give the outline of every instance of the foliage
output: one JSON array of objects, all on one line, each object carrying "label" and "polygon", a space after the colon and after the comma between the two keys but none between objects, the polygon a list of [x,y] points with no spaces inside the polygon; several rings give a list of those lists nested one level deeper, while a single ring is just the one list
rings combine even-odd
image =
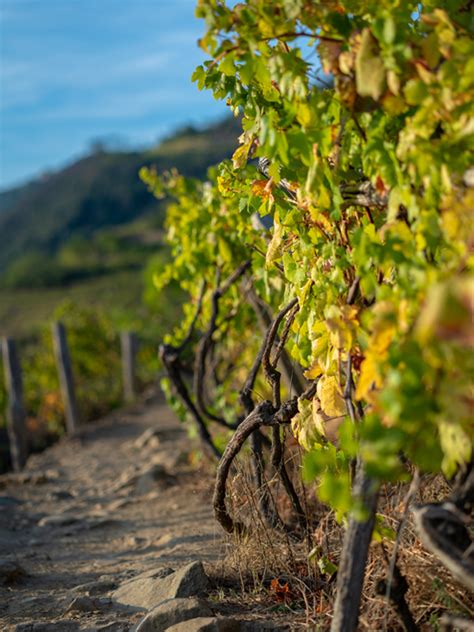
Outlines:
[{"label": "foliage", "polygon": [[[472,211],[474,204],[472,173],[474,50],[471,19],[465,1],[400,2],[396,0],[320,2],[251,0],[231,6],[215,0],[198,0],[197,15],[205,20],[207,31],[199,43],[210,59],[195,71],[194,81],[228,103],[235,115],[242,116],[243,134],[231,161],[210,172],[208,183],[187,180],[173,172],[160,178],[154,170],[142,170],[142,176],[156,195],[170,194],[178,201],[168,210],[167,229],[175,260],[155,279],[158,290],[173,278],[191,295],[184,321],[167,341],[179,346],[196,311],[203,278],[207,289],[197,328],[204,331],[211,315],[209,305],[217,269],[221,279],[250,259],[254,290],[276,311],[296,296],[299,305],[286,346],[293,359],[318,386],[311,404],[302,403],[292,424],[296,437],[307,451],[306,473],[319,479],[319,495],[342,516],[351,508],[350,460],[360,454],[370,475],[379,480],[404,480],[409,476],[406,459],[422,471],[452,473],[472,455],[472,326],[473,308]],[[253,315],[243,303],[244,293],[236,284],[222,298],[221,313],[235,316],[217,336],[237,370],[224,382],[222,410],[237,419],[237,393],[261,341]],[[342,423],[336,446],[324,435],[327,422],[349,412],[353,420]],[[265,179],[257,171],[250,158],[263,156],[270,161]],[[273,227],[269,235],[255,221],[256,214],[273,216]],[[263,384],[254,390],[264,398]]]},{"label": "foliage", "polygon": [[[81,419],[85,421],[99,417],[122,402],[122,389],[120,343],[116,325],[105,313],[93,308],[81,307],[67,300],[55,310],[52,321],[60,320],[65,325],[72,364],[76,393]],[[31,439],[35,443],[34,434],[55,436],[64,433],[64,408],[59,387],[57,368],[54,357],[50,322],[41,329],[39,340],[23,342],[19,353],[23,367],[24,399]],[[140,389],[152,382],[156,378],[157,362],[154,344],[137,328],[140,334],[140,348],[137,361],[140,368],[138,376]],[[6,396],[3,379],[0,388],[0,426],[5,425]]]}]

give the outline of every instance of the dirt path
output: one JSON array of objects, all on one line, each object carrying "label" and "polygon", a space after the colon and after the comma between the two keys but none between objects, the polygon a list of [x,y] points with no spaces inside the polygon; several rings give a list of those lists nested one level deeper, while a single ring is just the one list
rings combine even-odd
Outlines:
[{"label": "dirt path", "polygon": [[[91,630],[130,631],[143,615],[108,607],[96,612],[69,610],[74,598],[83,594],[106,596],[123,581],[139,573],[164,566],[178,567],[195,559],[214,563],[223,553],[223,543],[210,509],[211,477],[190,467],[187,455],[193,445],[163,401],[157,401],[113,414],[97,423],[87,426],[79,439],[61,441],[43,453],[30,458],[24,474],[0,476],[0,562],[14,569],[16,563],[27,573],[24,577],[12,577],[0,587],[0,630]],[[40,621],[49,625],[40,627]]]}]

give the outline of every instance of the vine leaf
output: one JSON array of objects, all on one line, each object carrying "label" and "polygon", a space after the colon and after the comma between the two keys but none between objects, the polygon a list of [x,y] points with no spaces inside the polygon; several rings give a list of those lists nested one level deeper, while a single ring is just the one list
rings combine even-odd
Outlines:
[{"label": "vine leaf", "polygon": [[248,156],[252,142],[250,141],[238,147],[235,151],[232,157],[232,161],[234,169],[238,169],[243,167],[247,163]]},{"label": "vine leaf", "polygon": [[468,463],[472,455],[472,438],[459,426],[448,421],[443,421],[438,425],[441,444],[444,454],[442,465],[442,469],[446,476],[451,477],[455,474],[459,466],[462,466],[463,463]]},{"label": "vine leaf", "polygon": [[367,27],[362,33],[360,46],[356,58],[356,81],[357,91],[360,96],[369,96],[378,101],[384,90],[385,84],[385,68],[378,44]]},{"label": "vine leaf", "polygon": [[318,360],[316,360],[312,365],[311,367],[307,369],[304,373],[304,378],[305,376],[308,380],[312,380],[315,379],[321,375],[322,375],[323,371],[323,370],[320,365]]},{"label": "vine leaf", "polygon": [[313,402],[316,401],[298,400],[298,413],[292,418],[291,426],[293,434],[298,442],[305,450],[309,451],[313,448],[315,444],[320,442],[321,436],[321,429],[318,429],[315,423],[314,408],[315,406]]},{"label": "vine leaf", "polygon": [[321,404],[321,408],[325,414],[331,417],[335,417],[343,415],[346,413],[346,407],[337,378],[334,376],[322,376],[318,383],[317,390],[317,394]]},{"label": "vine leaf", "polygon": [[379,375],[376,359],[373,354],[367,354],[361,366],[361,371],[355,394],[356,399],[359,400],[368,399],[368,395],[373,386],[378,387],[382,387],[382,381]]},{"label": "vine leaf", "polygon": [[275,214],[274,219],[274,229],[272,238],[268,245],[266,256],[266,262],[265,260],[266,267],[270,266],[281,254],[282,236],[282,227],[279,221],[278,214]]}]

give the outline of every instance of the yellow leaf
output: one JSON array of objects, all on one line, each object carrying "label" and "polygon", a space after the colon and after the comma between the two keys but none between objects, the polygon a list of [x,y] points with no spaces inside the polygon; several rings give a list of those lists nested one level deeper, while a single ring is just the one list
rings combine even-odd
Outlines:
[{"label": "yellow leaf", "polygon": [[336,348],[340,350],[345,348],[350,349],[352,345],[352,335],[351,331],[347,328],[342,320],[338,319],[327,319],[326,324],[328,328],[331,333],[330,336],[331,344]]},{"label": "yellow leaf", "polygon": [[383,356],[387,350],[394,337],[396,329],[393,325],[386,324],[384,328],[379,329],[378,331],[374,333],[370,346],[371,351],[372,351]]},{"label": "yellow leaf", "polygon": [[308,207],[309,213],[312,220],[321,224],[323,228],[327,231],[332,231],[333,226],[324,213],[318,208],[311,204]]},{"label": "yellow leaf", "polygon": [[311,289],[313,285],[313,282],[310,278],[306,283],[301,292],[301,293],[298,297],[300,307],[303,307],[309,295]]},{"label": "yellow leaf", "polygon": [[291,424],[292,431],[299,444],[306,450],[311,450],[316,442],[320,439],[320,435],[314,423],[313,414],[313,406],[312,402],[305,400],[300,400],[298,403],[298,408],[299,412],[293,417]]},{"label": "yellow leaf", "polygon": [[339,59],[338,61],[341,72],[349,76],[354,66],[354,54],[350,51],[344,51],[339,55]]},{"label": "yellow leaf", "polygon": [[249,152],[252,142],[250,141],[237,148],[232,157],[233,166],[235,170],[242,167],[246,164],[248,157]]},{"label": "yellow leaf", "polygon": [[335,376],[322,376],[318,383],[317,392],[321,405],[322,410],[327,416],[334,417],[344,415],[346,412],[346,405],[342,395],[338,381]]},{"label": "yellow leaf", "polygon": [[307,369],[304,373],[304,376],[309,380],[315,379],[323,373],[323,371],[318,362],[318,360],[316,360],[312,365],[311,367]]},{"label": "yellow leaf", "polygon": [[357,400],[367,399],[367,397],[373,387],[379,387],[382,385],[382,381],[379,375],[375,356],[371,354],[367,354],[361,366],[361,371],[356,390],[355,396]]},{"label": "yellow leaf", "polygon": [[417,71],[420,78],[424,83],[429,85],[429,84],[433,83],[435,79],[435,75],[431,72],[421,63],[416,63],[415,66]]},{"label": "yellow leaf", "polygon": [[429,290],[425,302],[418,319],[415,331],[419,341],[424,345],[432,336],[445,341],[455,341],[459,344],[470,347],[474,346],[474,330],[472,326],[474,318],[474,275],[463,275],[443,283],[434,284]]},{"label": "yellow leaf", "polygon": [[362,31],[361,43],[356,58],[356,84],[358,94],[362,96],[369,96],[378,101],[384,90],[385,84],[385,69],[377,40],[373,37],[369,29],[367,28]]},{"label": "yellow leaf", "polygon": [[325,423],[327,418],[322,411],[320,407],[320,402],[316,397],[312,401],[313,406],[312,407],[312,416],[314,425],[317,430],[322,436],[326,435]]},{"label": "yellow leaf", "polygon": [[273,199],[272,189],[273,183],[271,179],[269,180],[256,180],[252,182],[252,194],[258,197],[265,199],[271,199],[272,203],[274,198]]},{"label": "yellow leaf", "polygon": [[342,314],[345,319],[351,321],[355,321],[356,324],[358,324],[357,318],[359,310],[358,307],[351,305],[343,305],[340,309]]},{"label": "yellow leaf", "polygon": [[297,107],[297,119],[300,124],[304,127],[308,127],[314,124],[316,120],[315,113],[309,105],[305,103],[299,103]]},{"label": "yellow leaf", "polygon": [[223,261],[227,262],[231,262],[232,260],[232,251],[229,244],[226,240],[218,238],[218,248],[219,254]]},{"label": "yellow leaf", "polygon": [[388,70],[387,75],[387,83],[390,90],[393,94],[393,95],[398,96],[400,93],[400,80],[397,74],[392,70]]},{"label": "yellow leaf", "polygon": [[282,231],[282,227],[279,221],[278,214],[274,214],[274,222],[273,235],[271,240],[268,245],[266,255],[265,265],[268,267],[272,264],[274,260],[281,256]]}]

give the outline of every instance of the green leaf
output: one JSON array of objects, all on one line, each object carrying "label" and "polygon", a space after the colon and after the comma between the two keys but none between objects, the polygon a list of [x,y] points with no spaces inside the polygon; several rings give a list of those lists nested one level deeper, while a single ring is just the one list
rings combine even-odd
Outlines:
[{"label": "green leaf", "polygon": [[331,576],[335,574],[338,569],[337,565],[332,562],[328,557],[323,556],[318,559],[317,565],[320,571],[323,574]]},{"label": "green leaf", "polygon": [[428,88],[425,83],[418,79],[410,79],[407,83],[404,89],[404,94],[407,101],[410,105],[418,105],[423,102],[428,95]]},{"label": "green leaf", "polygon": [[234,56],[232,53],[226,53],[223,60],[219,63],[219,70],[227,76],[233,76],[236,74],[236,70]]}]

